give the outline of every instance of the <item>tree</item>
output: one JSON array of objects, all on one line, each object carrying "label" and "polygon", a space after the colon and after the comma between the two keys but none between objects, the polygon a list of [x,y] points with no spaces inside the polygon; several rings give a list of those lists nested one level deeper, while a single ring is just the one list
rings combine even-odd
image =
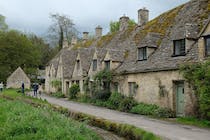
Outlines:
[{"label": "tree", "polygon": [[8,28],[8,26],[5,21],[5,17],[2,15],[0,15],[0,31],[6,31]]},{"label": "tree", "polygon": [[23,34],[20,32],[13,30],[11,30],[7,32],[0,32],[0,81],[6,81],[6,79],[17,67],[21,66],[24,70],[31,78],[35,77],[37,68],[40,64],[40,54],[36,46],[28,39],[27,35]]},{"label": "tree", "polygon": [[52,48],[54,47],[50,47],[50,45],[44,42],[46,41],[42,40],[44,39],[33,34],[29,34],[28,37],[36,48],[38,49],[40,56],[41,54],[40,59],[40,63],[39,68],[42,69],[43,69],[48,62],[55,56],[58,51],[56,47]]},{"label": "tree", "polygon": [[65,37],[70,43],[72,37],[75,36],[77,36],[78,32],[74,26],[74,24],[72,20],[69,16],[65,15],[61,15],[57,13],[55,14],[51,14],[50,17],[52,19],[53,23],[49,28],[49,37],[51,42],[53,42],[54,46],[59,46],[59,49],[61,49],[63,45],[63,41]]},{"label": "tree", "polygon": [[[110,31],[111,33],[119,31],[120,26],[120,22],[118,21],[111,21],[110,24]],[[134,20],[129,20],[128,25],[129,23],[129,27],[134,27],[136,24]]]}]

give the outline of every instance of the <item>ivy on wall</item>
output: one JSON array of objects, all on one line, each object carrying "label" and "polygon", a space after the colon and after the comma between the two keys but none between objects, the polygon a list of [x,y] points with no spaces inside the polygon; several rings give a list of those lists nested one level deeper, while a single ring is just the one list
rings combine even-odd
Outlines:
[{"label": "ivy on wall", "polygon": [[57,91],[61,92],[62,90],[62,82],[59,80],[55,80],[51,81],[52,88],[53,86],[56,90]]},{"label": "ivy on wall", "polygon": [[198,111],[199,109],[198,115],[201,119],[202,118],[210,120],[210,60],[207,61],[203,63],[190,64],[182,66],[180,69],[180,70],[183,74],[183,75],[187,80],[188,83],[192,86],[198,100]]}]

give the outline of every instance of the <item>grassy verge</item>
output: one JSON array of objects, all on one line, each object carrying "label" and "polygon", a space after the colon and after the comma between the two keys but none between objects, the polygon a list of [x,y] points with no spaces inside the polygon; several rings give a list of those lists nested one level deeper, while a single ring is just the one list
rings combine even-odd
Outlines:
[{"label": "grassy verge", "polygon": [[129,140],[159,140],[162,139],[158,137],[151,133],[144,130],[130,125],[124,124],[120,124],[116,123],[89,115],[83,114],[84,113],[73,112],[65,108],[58,106],[53,106],[44,101],[43,101],[29,97],[18,94],[14,91],[13,90],[9,90],[5,92],[4,92],[2,96],[3,97],[12,100],[20,100],[30,104],[36,107],[49,108],[60,113],[79,121],[84,122],[90,125],[102,128],[103,129],[113,132],[118,135],[123,137]]},{"label": "grassy verge", "polygon": [[8,100],[0,98],[0,138],[3,139],[17,139],[26,140],[31,139],[35,140],[44,139],[66,139],[73,140],[77,139],[86,140],[90,140],[94,139],[99,140],[100,138],[93,132],[87,128],[86,128],[84,124],[79,123],[73,120],[66,117],[65,116],[53,111],[47,107],[43,108],[35,108],[27,104],[17,100],[13,101]]},{"label": "grassy verge", "polygon": [[177,117],[176,122],[184,124],[198,126],[199,127],[210,128],[210,121],[201,119],[199,119],[192,117],[180,117],[182,118],[178,118]]}]

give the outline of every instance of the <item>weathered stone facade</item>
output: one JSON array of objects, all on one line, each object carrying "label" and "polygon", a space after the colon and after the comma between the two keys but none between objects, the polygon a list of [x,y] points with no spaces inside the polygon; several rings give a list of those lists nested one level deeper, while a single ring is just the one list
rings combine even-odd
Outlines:
[{"label": "weathered stone facade", "polygon": [[[116,73],[113,83],[116,91],[116,85],[119,92],[128,96],[132,94],[137,101],[152,104],[156,104],[163,107],[169,108],[177,112],[177,115],[187,115],[194,114],[194,110],[196,106],[196,99],[192,90],[179,71],[179,66],[188,63],[204,62],[209,55],[206,40],[210,38],[210,26],[209,22],[210,12],[209,8],[210,4],[210,0],[191,0],[191,1],[162,14],[151,21],[148,21],[148,10],[144,9],[140,10],[138,14],[139,20],[139,24],[131,29],[128,25],[129,18],[124,16],[120,18],[120,30],[114,34],[110,34],[100,37],[100,35],[95,35],[97,36],[90,46],[85,46],[85,42],[81,43],[84,45],[77,49],[72,49],[72,45],[64,48],[60,52],[52,61],[50,61],[46,69],[46,80],[47,92],[52,92],[53,88],[49,84],[52,79],[60,79],[62,82],[62,91],[67,94],[68,92],[68,88],[74,83],[79,84],[81,92],[84,93],[84,80],[89,78],[90,82],[94,80],[93,77],[97,72],[102,70],[107,67]],[[85,35],[83,39],[86,41],[88,37]]]},{"label": "weathered stone facade", "polygon": [[7,83],[6,87],[9,88],[21,88],[22,82],[24,83],[26,89],[30,89],[31,84],[30,81],[30,80],[23,70],[19,67],[7,78]]}]

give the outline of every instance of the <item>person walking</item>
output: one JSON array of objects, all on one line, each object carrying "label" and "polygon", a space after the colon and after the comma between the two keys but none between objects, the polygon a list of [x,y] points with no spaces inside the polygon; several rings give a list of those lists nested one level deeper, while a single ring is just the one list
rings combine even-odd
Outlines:
[{"label": "person walking", "polygon": [[37,91],[39,87],[37,83],[34,83],[33,90],[34,88],[34,96],[37,97]]},{"label": "person walking", "polygon": [[22,82],[21,89],[23,96],[24,94],[25,90],[24,92],[25,88],[24,82]]},{"label": "person walking", "polygon": [[1,82],[0,85],[0,92],[4,91],[3,90],[3,82]]}]

